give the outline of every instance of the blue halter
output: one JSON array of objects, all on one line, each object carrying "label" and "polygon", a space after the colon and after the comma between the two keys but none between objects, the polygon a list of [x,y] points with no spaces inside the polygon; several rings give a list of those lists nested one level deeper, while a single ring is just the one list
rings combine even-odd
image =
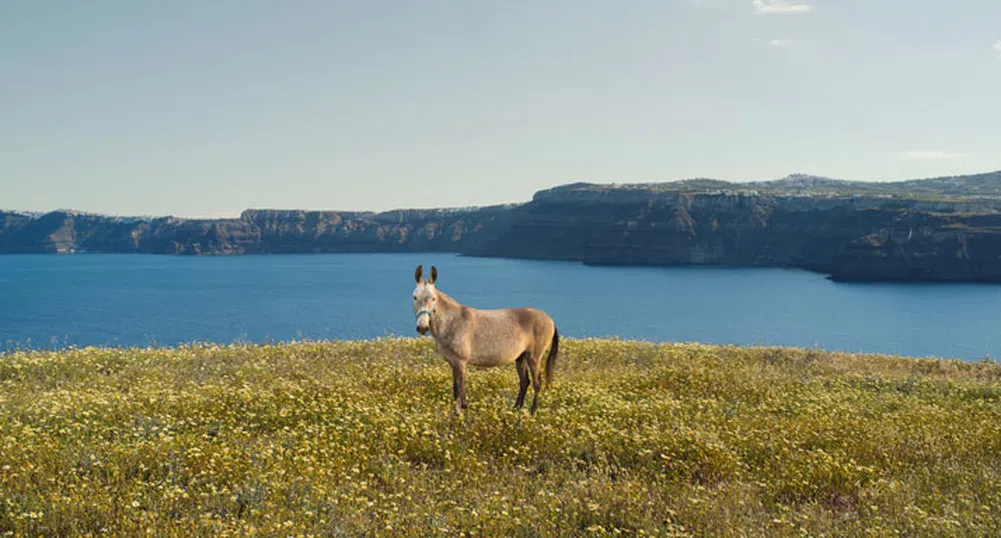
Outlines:
[{"label": "blue halter", "polygon": [[425,309],[418,312],[415,319],[419,319],[422,315],[426,314],[430,317],[433,313],[433,312],[434,311]]}]

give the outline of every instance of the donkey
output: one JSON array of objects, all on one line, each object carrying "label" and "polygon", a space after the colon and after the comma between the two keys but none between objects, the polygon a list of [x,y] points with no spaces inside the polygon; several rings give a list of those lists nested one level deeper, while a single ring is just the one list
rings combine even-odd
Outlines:
[{"label": "donkey", "polygon": [[416,287],[413,294],[413,304],[418,334],[424,335],[430,332],[435,342],[437,351],[450,363],[453,376],[453,396],[455,400],[455,416],[468,407],[465,389],[465,378],[468,364],[479,367],[495,367],[514,363],[520,379],[520,390],[513,408],[522,408],[529,384],[533,384],[534,394],[529,413],[535,414],[542,381],[540,373],[544,352],[549,348],[545,366],[545,380],[548,387],[551,383],[559,347],[559,336],[554,321],[548,314],[533,308],[513,308],[490,310],[480,310],[465,306],[435,287],[438,274],[436,267],[432,266],[429,279],[422,279],[423,269],[420,264],[415,271]]}]

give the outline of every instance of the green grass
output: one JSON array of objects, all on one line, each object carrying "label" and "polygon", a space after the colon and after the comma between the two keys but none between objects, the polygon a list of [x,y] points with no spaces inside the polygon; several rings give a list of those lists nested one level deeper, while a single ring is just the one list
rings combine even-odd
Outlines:
[{"label": "green grass", "polygon": [[673,536],[987,536],[1001,531],[1001,367],[995,364],[838,354],[809,350],[647,344],[621,341],[569,340],[563,344],[554,386],[543,393],[538,414],[511,410],[518,380],[513,368],[471,371],[468,390],[471,406],[464,419],[452,419],[450,372],[428,340],[387,339],[374,341],[263,346],[194,346],[171,349],[100,349],[15,353],[0,357],[0,536],[152,535],[157,536],[333,535],[452,536],[652,535]]}]

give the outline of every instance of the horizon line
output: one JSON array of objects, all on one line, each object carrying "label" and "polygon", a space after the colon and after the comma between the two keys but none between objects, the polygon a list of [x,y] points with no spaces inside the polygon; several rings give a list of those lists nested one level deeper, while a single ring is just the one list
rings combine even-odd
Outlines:
[{"label": "horizon line", "polygon": [[747,179],[740,180],[705,177],[694,177],[656,182],[621,183],[617,182],[596,183],[590,182],[568,182],[537,190],[533,194],[527,201],[494,203],[482,205],[469,205],[442,207],[400,207],[381,210],[361,209],[329,209],[283,208],[249,207],[242,209],[235,216],[182,216],[175,214],[143,215],[116,213],[106,213],[70,208],[58,208],[46,210],[16,209],[8,209],[0,208],[0,213],[9,213],[42,216],[61,212],[115,218],[146,220],[173,218],[189,220],[240,220],[245,211],[290,211],[373,214],[382,214],[400,211],[457,211],[521,205],[531,202],[531,198],[540,192],[576,185],[583,185],[617,187],[642,187],[673,184],[694,181],[713,181],[740,184],[766,184],[794,178],[807,178],[831,181],[866,184],[890,184],[973,177],[986,175],[1001,174],[1001,168],[978,172],[917,178],[883,180],[863,179],[846,179],[807,173],[795,172],[776,179],[755,180]]}]

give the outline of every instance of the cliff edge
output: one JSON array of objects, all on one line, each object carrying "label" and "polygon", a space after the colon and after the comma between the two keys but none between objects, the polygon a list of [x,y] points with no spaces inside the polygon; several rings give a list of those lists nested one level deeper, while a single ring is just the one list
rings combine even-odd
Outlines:
[{"label": "cliff edge", "polygon": [[452,252],[466,255],[565,260],[604,265],[706,265],[794,267],[827,273],[834,280],[962,281],[1001,282],[1001,171],[987,174],[895,182],[852,182],[797,174],[772,182],[734,183],[706,178],[654,184],[604,185],[577,183],[540,191],[527,203],[483,208],[352,212],[248,209],[237,219],[122,218],[68,211],[35,214],[0,211],[0,253],[117,252],[163,254],[262,254],[357,252]]}]

